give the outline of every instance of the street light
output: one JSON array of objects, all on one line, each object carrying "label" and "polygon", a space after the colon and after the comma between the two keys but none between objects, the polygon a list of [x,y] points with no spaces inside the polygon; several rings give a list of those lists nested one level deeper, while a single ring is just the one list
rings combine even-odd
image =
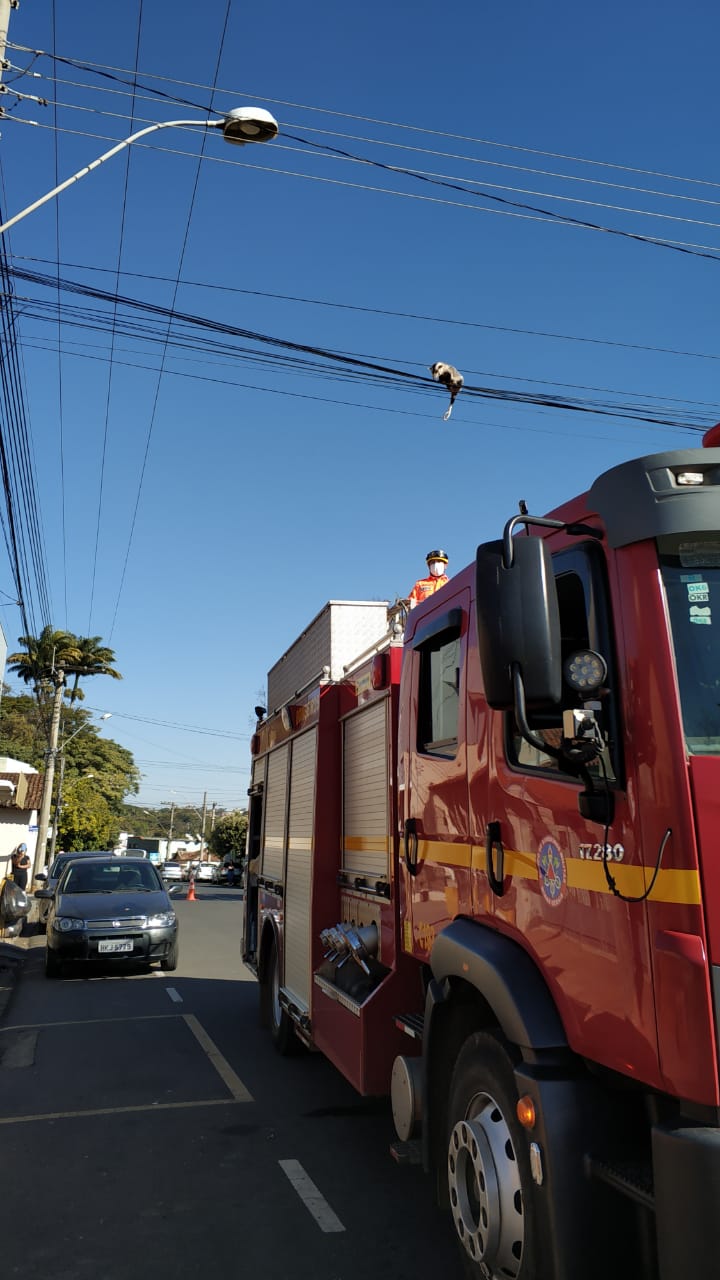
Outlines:
[{"label": "street light", "polygon": [[[65,753],[66,746],[88,726],[87,720],[66,739],[62,741],[59,750],[60,762],[59,766],[58,781],[54,818],[48,861],[49,866],[54,859],[59,822],[62,806],[62,795],[66,760]],[[100,721],[107,721],[113,713],[104,713],[99,716]]]},{"label": "street light", "polygon": [[243,145],[249,142],[255,143],[271,141],[279,132],[278,122],[267,110],[257,107],[240,107],[231,110],[218,119],[204,121],[198,120],[174,120],[155,123],[132,134],[8,220],[0,226],[0,235],[4,232],[134,142],[160,129],[194,127],[204,129],[222,129],[225,140],[233,145]]}]

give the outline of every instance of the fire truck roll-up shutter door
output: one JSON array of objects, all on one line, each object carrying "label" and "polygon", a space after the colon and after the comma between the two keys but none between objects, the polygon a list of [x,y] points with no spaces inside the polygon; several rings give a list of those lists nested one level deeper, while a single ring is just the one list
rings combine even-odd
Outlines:
[{"label": "fire truck roll-up shutter door", "polygon": [[389,816],[386,704],[384,700],[346,719],[344,726],[343,763],[344,774],[343,869],[353,877],[374,880],[388,876]]},{"label": "fire truck roll-up shutter door", "polygon": [[288,757],[289,749],[287,744],[274,751],[268,758],[267,779],[265,805],[265,823],[261,875],[282,883],[284,866]]},{"label": "fire truck roll-up shutter door", "polygon": [[285,893],[284,986],[305,1009],[309,1009],[311,974],[311,889],[312,885],[315,767],[317,739],[317,730],[313,729],[294,741],[292,751],[289,806],[287,869]]},{"label": "fire truck roll-up shutter door", "polygon": [[251,787],[254,788],[264,783],[265,779],[266,760],[264,756],[255,760],[253,764],[251,783]]}]

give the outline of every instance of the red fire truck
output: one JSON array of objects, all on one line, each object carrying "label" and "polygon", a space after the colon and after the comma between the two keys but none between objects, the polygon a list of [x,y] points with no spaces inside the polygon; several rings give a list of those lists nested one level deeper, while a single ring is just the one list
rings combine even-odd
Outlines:
[{"label": "red fire truck", "polygon": [[608,1275],[683,1280],[720,1275],[720,1106],[718,1030],[720,971],[720,434],[708,432],[705,448],[653,455],[618,466],[600,476],[586,494],[543,518],[521,511],[464,571],[404,619],[376,604],[330,602],[269,674],[268,706],[252,742],[244,957],[259,979],[261,1009],[278,1050],[287,1054],[302,1042],[323,1052],[362,1095],[391,1094],[400,1158],[419,1148],[455,1225],[467,1274],[494,1280],[575,1280]]}]

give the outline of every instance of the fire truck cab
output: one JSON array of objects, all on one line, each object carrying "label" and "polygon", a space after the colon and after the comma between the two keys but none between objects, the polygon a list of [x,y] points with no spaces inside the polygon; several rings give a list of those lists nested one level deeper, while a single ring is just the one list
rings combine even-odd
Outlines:
[{"label": "fire truck cab", "polygon": [[[500,540],[479,546],[476,561],[407,617],[376,613],[365,649],[294,674],[298,651],[286,654],[274,676],[293,675],[254,737],[244,955],[260,980],[262,1008],[278,1048],[287,1053],[299,1040],[322,1050],[362,1094],[391,1093],[396,1130],[403,1144],[418,1141],[454,1223],[468,1274],[494,1280],[577,1280],[583,1275],[646,1276],[669,1280],[714,1273],[720,1251],[720,1094],[718,1074],[720,979],[720,630],[720,450],[711,436],[708,449],[654,455],[621,465],[599,477],[588,493],[546,516],[511,518]],[[334,618],[328,605],[297,643],[307,651]]]}]

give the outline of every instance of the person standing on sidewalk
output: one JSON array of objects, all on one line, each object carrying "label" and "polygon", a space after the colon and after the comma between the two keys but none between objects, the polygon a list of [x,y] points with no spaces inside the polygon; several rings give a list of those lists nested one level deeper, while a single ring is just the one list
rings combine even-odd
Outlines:
[{"label": "person standing on sidewalk", "polygon": [[27,845],[24,843],[20,843],[12,855],[12,879],[17,886],[25,892],[27,888],[28,874],[30,866],[30,859],[27,852]]}]

